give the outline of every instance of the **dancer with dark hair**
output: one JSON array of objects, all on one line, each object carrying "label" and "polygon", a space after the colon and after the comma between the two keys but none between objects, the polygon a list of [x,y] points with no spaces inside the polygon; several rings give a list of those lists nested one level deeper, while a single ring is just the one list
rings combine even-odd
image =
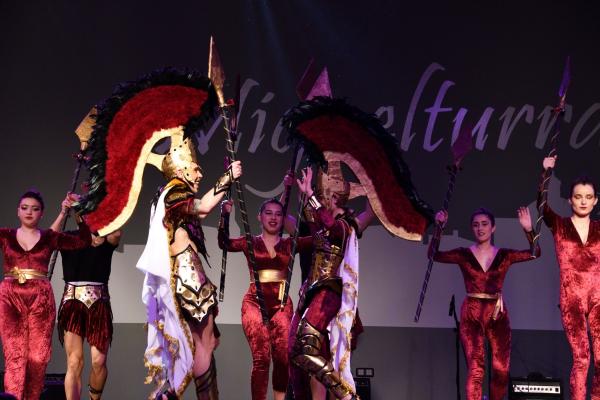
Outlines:
[{"label": "dancer with dark hair", "polygon": [[[592,383],[591,399],[600,400],[600,222],[591,220],[590,216],[598,200],[596,187],[589,177],[579,177],[571,184],[569,203],[572,209],[571,217],[562,217],[556,214],[548,204],[544,202],[543,213],[544,221],[553,234],[560,273],[560,306],[562,322],[572,352],[573,362],[570,377],[571,400],[586,400],[586,385],[590,360],[590,346],[588,334],[588,325],[591,337],[594,355],[594,375]],[[544,169],[555,168],[556,158],[547,156],[543,162]],[[542,199],[541,186],[538,199]]]},{"label": "dancer with dark hair", "polygon": [[[251,349],[253,361],[251,379],[252,400],[266,400],[271,360],[273,361],[272,383],[275,400],[284,400],[288,381],[288,338],[293,309],[292,300],[288,297],[285,306],[281,307],[287,275],[287,270],[291,255],[292,239],[279,237],[283,222],[283,205],[278,199],[269,199],[261,205],[258,216],[261,226],[261,234],[253,238],[256,265],[269,319],[269,325],[264,325],[256,297],[256,291],[252,271],[250,271],[250,285],[243,299],[241,312],[243,329]],[[226,216],[231,212],[232,202],[223,202],[221,221],[219,225],[219,246],[231,252],[243,252],[248,260],[246,237],[230,238],[224,222]],[[312,246],[312,237],[298,238],[297,247],[298,252]]]},{"label": "dancer with dark hair", "polygon": [[[82,249],[61,251],[61,256],[65,286],[58,313],[58,336],[65,349],[67,360],[67,372],[65,378],[65,392],[67,400],[79,400],[81,396],[81,376],[84,364],[83,342],[85,338],[90,345],[91,365],[88,387],[90,399],[100,400],[108,374],[107,365],[107,356],[113,333],[112,312],[108,287],[113,252],[118,246],[122,231],[118,230],[105,236],[91,235],[91,245]],[[73,201],[78,201],[79,197],[73,194],[63,201],[61,213],[49,229],[60,231],[60,228],[70,209]]]},{"label": "dancer with dark hair", "polygon": [[37,191],[28,191],[20,197],[17,213],[21,225],[18,229],[0,228],[0,246],[2,246],[4,278],[0,284],[0,335],[4,352],[5,364],[4,389],[19,399],[38,399],[42,391],[46,367],[51,357],[51,341],[56,313],[52,288],[47,276],[50,257],[54,250],[73,249],[82,248],[90,244],[90,232],[83,220],[79,219],[79,231],[77,236],[46,230],[40,230],[38,226],[44,211],[44,201]]},{"label": "dancer with dark hair", "polygon": [[[482,396],[482,384],[485,373],[485,339],[487,338],[491,348],[492,362],[492,376],[490,400],[503,400],[508,385],[511,343],[511,332],[508,314],[503,301],[502,292],[504,280],[510,266],[515,263],[534,259],[530,250],[515,250],[495,247],[492,243],[492,238],[496,228],[494,215],[488,209],[480,208],[471,215],[471,225],[476,243],[467,248],[458,248],[447,251],[436,251],[434,260],[442,263],[457,264],[462,271],[467,296],[461,307],[460,328],[460,335],[467,361],[466,400],[480,400]],[[530,242],[533,240],[532,223],[528,208],[522,206],[518,211],[518,219]],[[448,219],[447,211],[439,211],[435,217],[438,224],[445,225]],[[429,249],[430,255],[434,248],[434,241],[431,240]],[[540,256],[539,246],[535,255]]]}]

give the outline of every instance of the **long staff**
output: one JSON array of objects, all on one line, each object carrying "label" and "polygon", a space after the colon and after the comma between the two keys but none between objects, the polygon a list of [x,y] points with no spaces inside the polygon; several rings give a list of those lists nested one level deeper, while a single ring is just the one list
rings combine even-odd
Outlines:
[{"label": "long staff", "polygon": [[[464,157],[472,148],[472,135],[470,129],[463,129],[460,133],[458,138],[452,147],[453,159],[453,164],[448,167],[449,179],[447,189],[443,203],[442,211],[447,211],[454,191],[457,173],[460,169],[460,165]],[[442,224],[437,223],[432,238],[431,246],[432,250],[429,255],[427,268],[414,318],[414,323],[419,321],[434,261],[434,257],[438,247],[443,229]]]},{"label": "long staff", "polygon": [[[225,103],[223,92],[223,87],[225,80],[225,76],[213,37],[210,42],[209,65],[209,76],[216,91],[224,124],[226,136],[226,148],[229,158],[232,163],[236,161],[236,154],[233,141],[230,120],[230,107]],[[264,325],[269,325],[269,320],[265,305],[262,289],[256,264],[252,235],[250,229],[243,188],[239,178],[234,181],[238,202],[238,206],[241,216],[247,247],[249,263],[253,276],[256,292],[257,301],[261,314]]]},{"label": "long staff", "polygon": [[[85,154],[95,120],[96,110],[94,106],[84,118],[75,131],[80,141],[80,151],[72,156],[76,159],[76,164],[71,183],[70,192],[74,192],[77,186],[82,165],[86,159]],[[51,280],[52,278],[57,258],[58,251],[54,250],[51,256],[48,267],[48,279]],[[65,230],[69,217],[69,213],[67,213],[60,227],[61,232]]]},{"label": "long staff", "polygon": [[[550,150],[547,157],[557,157],[558,138],[560,131],[560,126],[564,117],[566,102],[566,96],[570,81],[571,76],[570,69],[570,57],[567,57],[560,87],[558,92],[559,98],[558,105],[554,108],[553,112],[555,120],[553,132],[550,142]],[[531,255],[536,258],[536,246],[541,234],[541,226],[543,218],[543,211],[547,202],[548,194],[548,187],[553,168],[549,168],[543,171],[540,197],[538,200],[537,207],[538,215],[536,221],[533,239],[531,245]]]},{"label": "long staff", "polygon": [[[240,76],[238,75],[236,79],[236,98],[234,99],[233,110],[233,114],[231,117],[231,134],[234,145],[237,139],[238,116],[240,96]],[[219,290],[218,301],[223,303],[224,297],[224,293],[226,278],[226,272],[228,252],[225,246],[222,250],[221,265],[221,272]],[[229,226],[230,214],[223,215],[224,221],[224,226],[227,236],[229,236]],[[225,168],[227,169],[231,163],[230,157],[225,157]],[[229,200],[231,195],[231,190],[228,190],[225,196],[226,200]]]}]

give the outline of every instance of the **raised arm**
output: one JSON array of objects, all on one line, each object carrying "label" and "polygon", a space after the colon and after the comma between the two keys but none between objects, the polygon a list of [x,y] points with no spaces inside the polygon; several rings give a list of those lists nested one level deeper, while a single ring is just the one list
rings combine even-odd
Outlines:
[{"label": "raised arm", "polygon": [[69,233],[55,232],[53,233],[54,247],[59,250],[73,250],[83,248],[91,245],[91,233],[87,225],[81,217],[77,216],[77,220],[79,228],[77,235],[67,234]]},{"label": "raised arm", "polygon": [[80,196],[78,196],[73,193],[67,193],[67,194],[61,204],[61,209],[59,214],[55,220],[51,225],[49,229],[56,232],[61,232],[63,223],[67,217],[73,202],[78,200]]},{"label": "raised arm", "polygon": [[233,204],[232,200],[222,201],[221,208],[221,215],[219,223],[218,232],[218,242],[219,248],[224,249],[230,252],[237,252],[244,251],[246,247],[246,242],[244,237],[240,237],[231,239],[229,236],[229,231],[228,224],[226,223],[232,210]]},{"label": "raised arm", "polygon": [[231,164],[229,168],[223,176],[218,180],[213,189],[207,192],[200,200],[196,199],[194,203],[194,210],[199,218],[204,218],[219,204],[226,192],[226,190],[232,183],[236,179],[242,175],[242,167],[240,161],[236,161]]},{"label": "raised arm", "polygon": [[[460,249],[455,249],[448,251],[440,251],[439,248],[440,241],[438,238],[432,237],[429,244],[428,249],[428,257],[433,257],[434,261],[442,263],[449,263],[456,264],[460,262],[462,258],[462,254]],[[447,211],[441,210],[436,213],[435,218],[436,223],[442,226],[442,229],[446,224],[448,219],[448,215]]]},{"label": "raised arm", "polygon": [[[553,231],[557,225],[560,218],[556,213],[552,210],[547,201],[546,201],[543,208],[543,218],[546,225]],[[543,168],[545,172],[549,168],[554,169],[556,164],[556,157],[546,157],[543,161]],[[538,208],[543,198],[542,194],[543,186],[543,180],[542,179],[538,190],[537,203]]]},{"label": "raised arm", "polygon": [[106,235],[106,241],[113,246],[116,247],[118,246],[121,238],[121,234],[122,234],[121,230],[117,230],[113,232]]},{"label": "raised arm", "polygon": [[[533,243],[534,234],[532,221],[530,213],[528,207],[520,207],[517,211],[519,222],[525,233],[527,239],[530,245]],[[523,250],[516,250],[510,251],[509,256],[511,259],[512,263],[526,261],[536,258],[541,257],[541,249],[537,241],[535,251],[535,258],[531,253],[531,249]]]},{"label": "raised arm", "polygon": [[357,233],[360,237],[364,231],[371,223],[375,216],[375,215],[369,201],[367,198],[364,211],[359,214],[355,219],[358,227],[358,231]]}]

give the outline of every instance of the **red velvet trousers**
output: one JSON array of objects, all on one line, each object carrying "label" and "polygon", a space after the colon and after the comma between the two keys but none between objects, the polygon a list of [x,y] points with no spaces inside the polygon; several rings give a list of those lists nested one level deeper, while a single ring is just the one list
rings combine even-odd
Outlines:
[{"label": "red velvet trousers", "polygon": [[256,297],[255,285],[251,285],[242,302],[242,326],[250,347],[253,361],[251,377],[251,384],[252,400],[266,400],[271,360],[273,360],[272,385],[274,391],[286,392],[288,383],[288,339],[291,319],[293,311],[292,301],[289,297],[285,307],[280,310],[279,291],[280,284],[276,283],[262,283],[262,288],[270,321],[268,327],[263,323]]},{"label": "red velvet trousers", "polygon": [[460,334],[467,362],[466,400],[480,400],[482,396],[482,385],[485,373],[485,341],[487,337],[491,350],[492,378],[490,400],[502,400],[506,394],[509,377],[511,338],[510,324],[507,312],[500,313],[495,321],[493,317],[496,300],[487,300],[466,298],[461,307]]},{"label": "red velvet trousers", "polygon": [[563,271],[561,274],[560,305],[563,327],[572,351],[573,364],[570,377],[571,400],[585,400],[587,378],[590,361],[590,347],[588,335],[588,324],[591,335],[594,356],[594,373],[591,396],[591,400],[600,400],[600,277],[594,272],[585,272]]},{"label": "red velvet trousers", "polygon": [[[331,321],[337,314],[341,305],[341,295],[326,287],[323,287],[314,295],[303,316],[296,312],[293,317],[289,335],[290,336],[288,349],[288,353],[291,354],[296,337],[297,330],[301,319],[305,319],[314,327],[324,335],[326,341],[322,344],[321,355],[327,360],[331,359],[327,329]],[[310,400],[312,397],[310,386],[310,376],[304,371],[290,362],[290,374],[295,400]]]},{"label": "red velvet trousers", "polygon": [[15,396],[20,400],[38,400],[43,388],[45,371],[51,355],[51,341],[56,313],[53,293],[50,281],[37,279],[29,280],[21,285],[17,280],[5,278],[0,284],[0,335],[4,353],[6,370],[4,379],[5,391]]}]

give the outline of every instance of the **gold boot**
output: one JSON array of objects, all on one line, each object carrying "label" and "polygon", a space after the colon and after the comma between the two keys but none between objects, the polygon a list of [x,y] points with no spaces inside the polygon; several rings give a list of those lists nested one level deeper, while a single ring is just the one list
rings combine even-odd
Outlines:
[{"label": "gold boot", "polygon": [[210,366],[206,372],[199,376],[194,378],[196,388],[197,400],[218,400],[219,396],[218,391],[216,366],[214,357],[213,355]]},{"label": "gold boot", "polygon": [[331,360],[326,360],[321,354],[321,348],[324,341],[324,335],[304,319],[302,319],[299,324],[292,352],[292,362],[300,368],[310,374],[316,377],[336,398],[341,399],[349,395],[354,399],[358,399],[353,389],[345,382],[341,378],[338,372],[334,370]]}]

